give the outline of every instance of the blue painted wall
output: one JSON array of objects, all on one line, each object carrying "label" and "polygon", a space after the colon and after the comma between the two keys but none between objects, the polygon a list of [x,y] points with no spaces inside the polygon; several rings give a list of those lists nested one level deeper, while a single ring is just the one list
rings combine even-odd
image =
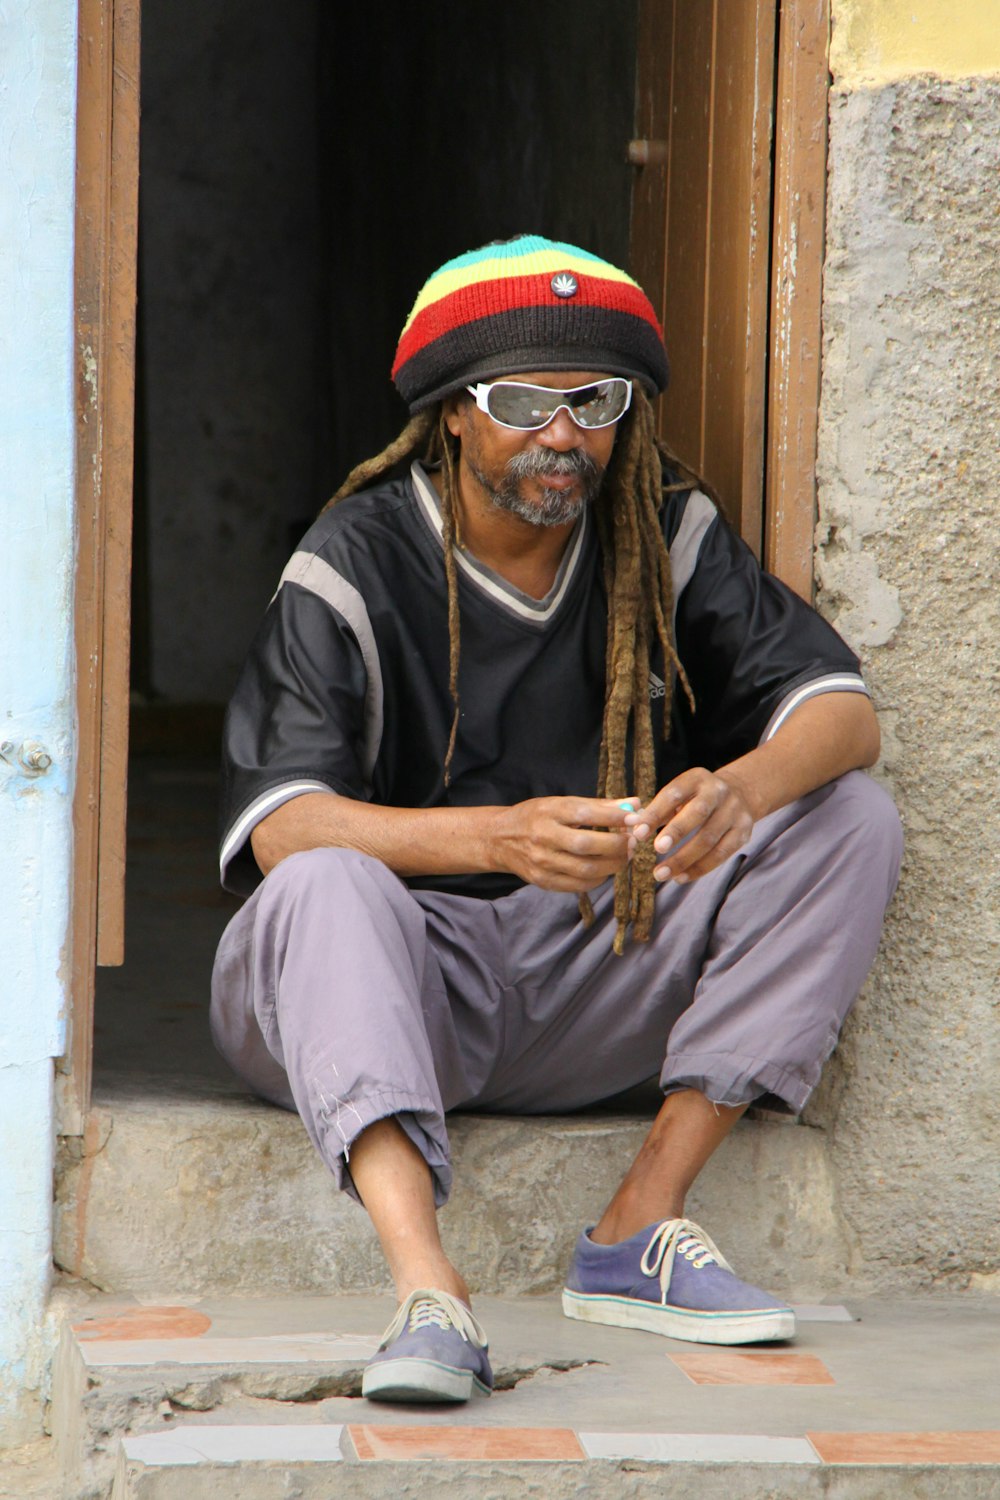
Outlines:
[{"label": "blue painted wall", "polygon": [[64,967],[70,895],[74,731],[72,603],[74,537],[73,218],[77,6],[70,0],[0,0],[0,410],[0,1011],[0,1442],[21,1440],[37,1429],[45,1355],[43,1321],[50,1276],[53,1142],[53,1060],[64,1048],[68,977]]}]

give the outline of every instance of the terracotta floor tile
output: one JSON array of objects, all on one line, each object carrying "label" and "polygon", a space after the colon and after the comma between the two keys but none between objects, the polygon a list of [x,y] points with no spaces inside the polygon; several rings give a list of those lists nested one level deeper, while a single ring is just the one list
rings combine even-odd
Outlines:
[{"label": "terracotta floor tile", "polygon": [[789,1353],[740,1351],[729,1349],[706,1349],[681,1353],[673,1353],[668,1356],[692,1382],[701,1385],[830,1385],[835,1383],[823,1362],[815,1356]]},{"label": "terracotta floor tile", "polygon": [[553,1428],[484,1428],[449,1426],[400,1426],[360,1424],[348,1428],[356,1453],[360,1459],[405,1460],[433,1459],[462,1460],[583,1460],[586,1455],[575,1433],[571,1429]]},{"label": "terracotta floor tile", "polygon": [[182,1306],[157,1307],[137,1306],[109,1316],[88,1318],[73,1324],[73,1330],[81,1340],[132,1340],[190,1338],[201,1336],[211,1328],[211,1319],[202,1313]]},{"label": "terracotta floor tile", "polygon": [[1000,1463],[1000,1431],[981,1430],[961,1432],[830,1432],[805,1434],[824,1463],[912,1464],[923,1463]]}]

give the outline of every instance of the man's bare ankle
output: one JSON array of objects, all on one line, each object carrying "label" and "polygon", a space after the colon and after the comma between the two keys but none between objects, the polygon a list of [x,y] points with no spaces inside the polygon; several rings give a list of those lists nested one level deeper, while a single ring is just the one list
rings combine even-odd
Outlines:
[{"label": "man's bare ankle", "polygon": [[683,1206],[652,1209],[647,1205],[638,1205],[633,1208],[606,1212],[590,1232],[590,1239],[595,1243],[603,1245],[617,1244],[631,1238],[652,1224],[683,1215]]},{"label": "man's bare ankle", "polygon": [[465,1280],[453,1268],[429,1267],[404,1278],[398,1278],[396,1282],[397,1301],[402,1304],[411,1293],[419,1289],[436,1290],[448,1293],[471,1308],[471,1296]]}]

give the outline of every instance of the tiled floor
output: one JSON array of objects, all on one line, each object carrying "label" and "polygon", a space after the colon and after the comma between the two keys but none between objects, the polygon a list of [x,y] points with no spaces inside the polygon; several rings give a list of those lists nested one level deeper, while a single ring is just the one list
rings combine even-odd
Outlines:
[{"label": "tiled floor", "polygon": [[[126,1454],[148,1466],[249,1461],[497,1461],[582,1463],[598,1458],[661,1464],[868,1465],[1000,1465],[1000,1408],[996,1380],[999,1319],[995,1304],[982,1300],[866,1305],[805,1309],[795,1347],[734,1349],[692,1346],[642,1333],[582,1325],[562,1318],[556,1299],[481,1299],[476,1308],[494,1338],[492,1352],[499,1388],[491,1399],[448,1408],[393,1406],[359,1400],[360,1373],[391,1307],[379,1298],[300,1298],[277,1301],[205,1301],[190,1305],[138,1306],[100,1298],[77,1323],[78,1354],[91,1384],[107,1380],[112,1401],[131,1377],[146,1391],[162,1386],[167,1398],[149,1411],[149,1432],[128,1438]],[[232,1401],[200,1414],[170,1416],[170,1392],[208,1378],[223,1364]],[[268,1393],[284,1389],[295,1369],[345,1372],[338,1394],[297,1407]]]}]

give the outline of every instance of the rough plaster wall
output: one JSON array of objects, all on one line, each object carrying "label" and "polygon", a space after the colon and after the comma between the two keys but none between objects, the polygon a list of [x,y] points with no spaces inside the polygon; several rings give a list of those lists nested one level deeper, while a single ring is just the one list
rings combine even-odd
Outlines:
[{"label": "rough plaster wall", "polygon": [[854,1014],[816,1111],[830,1121],[844,1212],[857,1237],[859,1283],[1000,1287],[1000,812],[998,801],[1000,651],[998,491],[1000,487],[1000,226],[995,185],[1000,164],[1000,80],[953,83],[917,78],[872,92],[834,91],[831,103],[830,192],[819,476],[820,514],[818,569],[821,607],[863,654],[884,727],[883,778],[895,795],[907,829],[907,860],[875,972]]}]

